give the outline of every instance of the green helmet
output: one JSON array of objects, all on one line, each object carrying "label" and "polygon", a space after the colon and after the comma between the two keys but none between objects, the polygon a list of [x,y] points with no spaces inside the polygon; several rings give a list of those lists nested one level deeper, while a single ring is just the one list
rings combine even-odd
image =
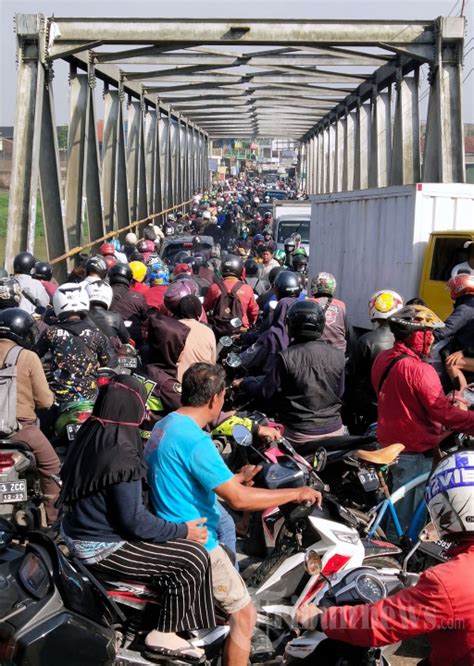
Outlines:
[{"label": "green helmet", "polygon": [[294,251],[293,256],[299,256],[297,255],[303,256],[307,256],[305,249],[301,247],[299,247]]},{"label": "green helmet", "polygon": [[284,265],[286,257],[285,251],[282,249],[276,249],[274,253],[274,258],[280,265]]}]

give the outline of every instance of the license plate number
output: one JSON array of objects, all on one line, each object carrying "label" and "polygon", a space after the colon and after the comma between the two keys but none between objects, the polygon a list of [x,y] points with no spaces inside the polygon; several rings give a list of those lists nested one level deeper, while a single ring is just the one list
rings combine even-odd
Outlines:
[{"label": "license plate number", "polygon": [[0,483],[0,503],[10,503],[15,502],[26,501],[27,495],[26,480],[19,480],[19,481],[7,482]]},{"label": "license plate number", "polygon": [[66,429],[67,439],[70,441],[74,441],[78,431],[80,427],[80,424],[67,424]]},{"label": "license plate number", "polygon": [[119,365],[125,368],[134,369],[138,367],[138,359],[135,357],[119,357],[118,362],[119,360]]},{"label": "license plate number", "polygon": [[374,489],[378,488],[379,484],[379,480],[376,471],[358,471],[358,477],[363,487],[366,489],[370,486],[370,489]]}]

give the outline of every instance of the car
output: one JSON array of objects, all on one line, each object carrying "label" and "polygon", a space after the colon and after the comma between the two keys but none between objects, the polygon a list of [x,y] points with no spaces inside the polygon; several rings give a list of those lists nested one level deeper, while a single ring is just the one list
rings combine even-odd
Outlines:
[{"label": "car", "polygon": [[286,190],[281,190],[275,189],[277,190],[267,190],[265,191],[263,196],[264,198],[268,196],[269,197],[271,201],[275,199],[279,200],[283,200],[287,198],[287,195]]},{"label": "car", "polygon": [[[161,248],[160,253],[161,258],[165,260],[167,264],[173,264],[175,255],[183,250],[191,253],[197,251],[210,253],[210,251],[215,243],[211,236],[205,236],[201,235],[197,236],[189,235],[183,235],[165,239]],[[199,238],[199,243],[195,243],[195,238]]]},{"label": "car", "polygon": [[310,216],[302,214],[281,215],[274,224],[274,237],[276,240],[278,249],[284,249],[284,244],[285,240],[295,234],[299,234],[301,237],[301,246],[305,249],[308,256],[309,254]]}]

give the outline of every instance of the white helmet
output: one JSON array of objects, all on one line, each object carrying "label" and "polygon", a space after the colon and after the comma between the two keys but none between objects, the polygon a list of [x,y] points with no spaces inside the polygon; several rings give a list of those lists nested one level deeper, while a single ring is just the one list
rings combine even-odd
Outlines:
[{"label": "white helmet", "polygon": [[132,245],[136,245],[138,241],[138,238],[136,234],[132,232],[130,232],[126,234],[125,239],[125,243]]},{"label": "white helmet", "polygon": [[403,307],[403,299],[397,292],[390,290],[381,290],[374,293],[369,300],[368,309],[371,321],[378,320],[386,320],[396,312]]},{"label": "white helmet", "polygon": [[211,215],[210,211],[206,210],[202,213],[202,219],[205,220],[211,220]]},{"label": "white helmet", "polygon": [[470,450],[456,452],[442,459],[432,474],[425,491],[425,497],[430,516],[440,538],[456,535],[461,536],[472,536],[474,532],[474,451]]},{"label": "white helmet", "polygon": [[99,280],[88,284],[86,287],[86,291],[89,298],[90,304],[97,303],[102,305],[108,310],[112,302],[113,296],[113,291],[110,285],[104,280]]},{"label": "white helmet", "polygon": [[59,320],[63,319],[65,315],[73,313],[80,314],[89,312],[89,297],[84,286],[77,283],[66,283],[59,286],[53,296],[52,302],[55,314]]}]

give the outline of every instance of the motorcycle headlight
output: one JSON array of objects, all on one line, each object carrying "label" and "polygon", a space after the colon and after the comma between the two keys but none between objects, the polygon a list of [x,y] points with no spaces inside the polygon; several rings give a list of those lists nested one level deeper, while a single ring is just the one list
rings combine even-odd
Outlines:
[{"label": "motorcycle headlight", "polygon": [[344,532],[334,531],[334,535],[341,541],[352,544],[354,545],[358,543],[359,539],[359,535],[356,531],[352,532]]},{"label": "motorcycle headlight", "polygon": [[308,575],[313,576],[319,575],[322,569],[322,560],[316,550],[310,549],[305,552],[304,566],[305,570]]}]

